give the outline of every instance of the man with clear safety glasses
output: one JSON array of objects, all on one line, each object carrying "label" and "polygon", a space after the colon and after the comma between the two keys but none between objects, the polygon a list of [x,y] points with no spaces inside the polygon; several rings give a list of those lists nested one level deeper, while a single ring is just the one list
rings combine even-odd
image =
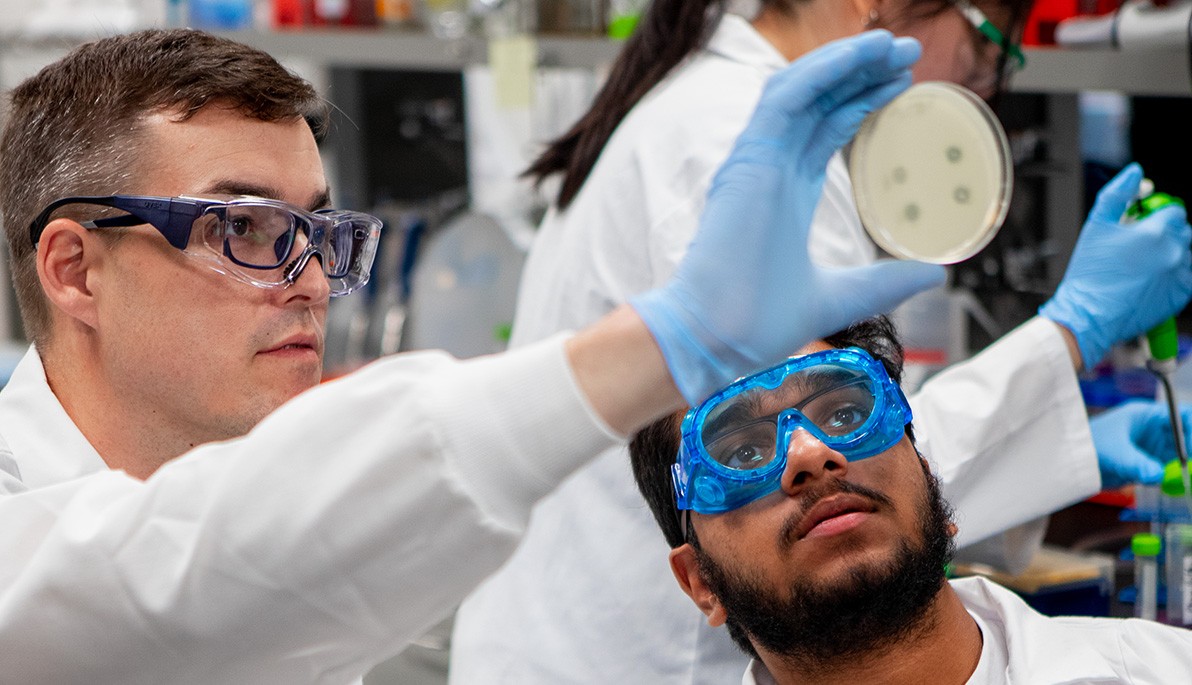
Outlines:
[{"label": "man with clear safety glasses", "polygon": [[[784,352],[941,282],[942,268],[909,262],[824,270],[807,257],[807,233],[829,156],[853,134],[865,115],[905,89],[919,45],[879,31],[828,46],[778,74],[710,195],[700,241],[671,280],[593,325],[508,354],[461,362],[437,353],[399,355],[317,389],[328,296],[348,293],[366,281],[380,224],[366,215],[333,208],[312,131],[325,106],[311,87],[259,51],[198,31],[150,31],[86,44],[15,88],[0,142],[0,200],[22,320],[34,344],[0,395],[0,659],[4,680],[32,683],[345,683],[357,678],[441,618],[512,553],[534,504],[594,455],[658,417],[786,356]],[[742,272],[752,275],[748,289],[734,289]]]},{"label": "man with clear safety glasses", "polygon": [[156,229],[172,246],[195,258],[206,260],[210,269],[256,287],[267,288],[294,285],[312,257],[318,260],[329,283],[331,296],[347,295],[367,283],[381,228],[380,219],[359,212],[323,209],[310,212],[281,201],[248,196],[219,199],[117,195],[105,197],[68,197],[51,202],[31,224],[29,238],[35,246],[57,209],[73,205],[114,208],[128,214],[79,222],[80,227],[93,230],[148,225]]},{"label": "man with clear safety glasses", "polygon": [[911,410],[899,387],[903,352],[887,319],[867,320],[803,348],[798,355],[770,369],[739,379],[682,414],[666,418],[638,433],[630,447],[635,478],[671,548],[670,565],[680,586],[714,626],[725,625],[738,646],[754,659],[744,676],[744,685],[821,682],[966,684],[1127,682],[1155,684],[1182,682],[1192,670],[1192,632],[1147,621],[1043,617],[1012,593],[984,579],[944,580],[956,529],[936,478],[914,444]]}]

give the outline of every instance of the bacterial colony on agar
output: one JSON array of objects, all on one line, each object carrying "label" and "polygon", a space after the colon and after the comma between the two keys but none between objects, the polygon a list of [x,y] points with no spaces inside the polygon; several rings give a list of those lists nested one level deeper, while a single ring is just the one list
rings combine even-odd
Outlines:
[{"label": "bacterial colony on agar", "polygon": [[973,256],[992,239],[1006,217],[1012,186],[1012,167],[1007,139],[992,111],[974,93],[948,83],[927,82],[912,87],[866,120],[852,144],[848,159],[854,195],[862,223],[877,244],[895,257],[945,264],[958,262]]}]

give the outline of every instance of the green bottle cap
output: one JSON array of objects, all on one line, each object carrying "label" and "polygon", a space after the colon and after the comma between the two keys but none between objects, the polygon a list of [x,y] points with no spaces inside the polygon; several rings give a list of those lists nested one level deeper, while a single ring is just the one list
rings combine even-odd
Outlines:
[{"label": "green bottle cap", "polygon": [[1134,556],[1159,556],[1159,550],[1163,544],[1159,537],[1153,533],[1136,533],[1130,540],[1130,549],[1134,551]]},{"label": "green bottle cap", "polygon": [[1181,465],[1178,459],[1168,462],[1165,466],[1163,479],[1159,488],[1163,494],[1174,497],[1181,497],[1184,493],[1184,488]]},{"label": "green bottle cap", "polygon": [[1159,536],[1151,533],[1137,533],[1132,538],[1131,547],[1135,557],[1155,557],[1160,553],[1161,545],[1161,540]]},{"label": "green bottle cap", "polygon": [[609,38],[616,40],[624,40],[629,38],[633,33],[640,19],[640,15],[636,14],[622,14],[614,17],[608,22],[607,29],[607,34]]}]

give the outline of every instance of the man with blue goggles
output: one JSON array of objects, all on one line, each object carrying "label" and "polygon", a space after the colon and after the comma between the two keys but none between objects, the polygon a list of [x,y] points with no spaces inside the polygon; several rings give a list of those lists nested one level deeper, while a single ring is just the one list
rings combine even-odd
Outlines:
[{"label": "man with blue goggles", "polygon": [[948,581],[945,574],[958,530],[939,482],[914,444],[909,411],[898,387],[903,355],[888,321],[881,317],[863,322],[802,349],[803,355],[732,383],[687,413],[681,424],[675,414],[637,433],[629,449],[635,479],[668,543],[670,567],[678,583],[713,628],[723,627],[751,660],[742,685],[781,685],[812,682],[938,683],[944,685],[1001,685],[1005,683],[1182,683],[1192,671],[1192,632],[1151,622],[1041,616],[1010,591],[979,577]]},{"label": "man with blue goggles", "polygon": [[802,429],[852,462],[884,452],[901,439],[913,415],[902,391],[890,378],[883,365],[859,347],[826,350],[792,358],[783,364],[734,382],[687,413],[682,424],[682,442],[672,475],[677,508],[710,514],[733,510],[777,490],[786,464],[786,457],[793,433]]}]

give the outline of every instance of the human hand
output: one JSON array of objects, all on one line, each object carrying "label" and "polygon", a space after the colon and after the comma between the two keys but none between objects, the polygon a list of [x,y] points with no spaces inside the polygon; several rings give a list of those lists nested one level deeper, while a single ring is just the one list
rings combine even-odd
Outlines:
[{"label": "human hand", "polygon": [[1122,215],[1138,192],[1143,170],[1132,163],[1102,189],[1082,230],[1064,276],[1054,296],[1040,308],[1039,314],[1069,329],[1077,340],[1084,366],[1089,369],[1099,361],[1114,343],[1136,337],[1183,309],[1192,294],[1192,228],[1188,224],[1184,208],[1175,205],[1166,207],[1135,223],[1122,224]]},{"label": "human hand", "polygon": [[911,84],[909,68],[921,53],[917,41],[875,31],[824,45],[772,77],[751,120],[712,183],[699,230],[670,283],[629,300],[651,331],[684,398],[692,404],[737,378],[782,360],[805,344],[865,317],[888,311],[911,294],[944,282],[943,267],[919,263],[887,261],[861,268],[839,269],[818,267],[810,260],[807,244],[811,220],[821,195],[828,158],[854,135],[866,115],[888,103]]},{"label": "human hand", "polygon": [[[1165,404],[1142,400],[1134,400],[1122,404],[1090,419],[1090,426],[1096,450],[1104,488],[1111,488],[1130,483],[1158,484],[1162,479],[1165,463],[1177,457],[1168,409]],[[1180,410],[1186,436],[1192,434],[1192,407],[1182,406]]]}]

